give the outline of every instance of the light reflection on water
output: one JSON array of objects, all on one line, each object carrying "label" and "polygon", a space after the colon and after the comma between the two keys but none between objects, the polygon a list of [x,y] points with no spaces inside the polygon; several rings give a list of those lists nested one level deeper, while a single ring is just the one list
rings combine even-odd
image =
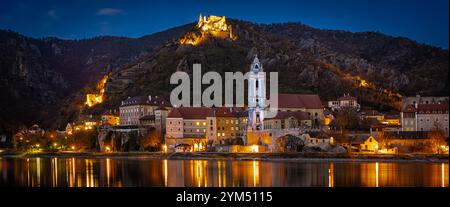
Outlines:
[{"label": "light reflection on water", "polygon": [[448,175],[449,167],[448,163],[393,162],[341,162],[313,161],[291,162],[271,161],[179,160],[159,160],[132,158],[103,158],[95,159],[73,158],[0,158],[0,186],[59,187],[111,187],[134,186],[176,187],[180,186],[197,187],[229,187],[288,186],[315,187],[349,187],[353,186],[386,187],[404,186],[413,187],[418,186],[449,187]]}]

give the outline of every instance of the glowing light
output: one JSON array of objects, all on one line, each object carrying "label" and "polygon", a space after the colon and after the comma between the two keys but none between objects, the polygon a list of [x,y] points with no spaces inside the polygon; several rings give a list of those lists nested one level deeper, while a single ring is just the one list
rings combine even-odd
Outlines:
[{"label": "glowing light", "polygon": [[71,148],[73,150],[75,150],[75,146],[72,145]]},{"label": "glowing light", "polygon": [[197,25],[197,32],[190,32],[180,39],[180,44],[183,44],[197,45],[204,41],[209,36],[224,38],[228,38],[234,40],[238,38],[233,34],[231,25],[227,25],[225,16],[220,17],[212,15],[208,17],[200,15]]},{"label": "glowing light", "polygon": [[110,152],[111,150],[109,146],[106,146],[105,148],[105,152]]},{"label": "glowing light", "polygon": [[54,145],[56,148],[57,144],[58,143],[53,143],[53,147]]},{"label": "glowing light", "polygon": [[379,187],[379,164],[377,161],[375,166],[376,174],[376,187]]},{"label": "glowing light", "polygon": [[168,185],[168,170],[167,159],[165,159],[163,163],[164,165],[164,184],[166,188]]},{"label": "glowing light", "polygon": [[165,144],[163,145],[162,146],[163,152],[165,152],[165,154],[168,150],[167,145]]},{"label": "glowing light", "polygon": [[258,186],[259,184],[259,162],[254,160],[253,163],[253,183],[254,187]]},{"label": "glowing light", "polygon": [[36,147],[39,148],[41,146],[38,144],[36,144]]},{"label": "glowing light", "polygon": [[91,107],[101,103],[104,101],[104,92],[105,92],[104,88],[108,79],[108,77],[107,75],[103,77],[97,85],[96,88],[97,93],[91,93],[86,95],[86,100],[85,104],[89,107]]},{"label": "glowing light", "polygon": [[259,152],[259,146],[257,145],[252,145],[251,147],[251,151],[257,153]]}]

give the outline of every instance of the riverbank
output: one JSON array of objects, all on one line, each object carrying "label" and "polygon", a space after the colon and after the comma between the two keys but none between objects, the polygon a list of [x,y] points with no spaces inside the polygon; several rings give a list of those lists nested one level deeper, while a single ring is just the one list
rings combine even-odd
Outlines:
[{"label": "riverbank", "polygon": [[340,161],[381,161],[385,162],[392,161],[412,161],[435,162],[449,162],[449,155],[423,154],[415,153],[390,155],[374,154],[363,154],[357,153],[351,154],[343,153],[325,153],[321,152],[295,153],[232,153],[210,152],[183,153],[181,152],[173,153],[151,152],[114,152],[110,153],[94,152],[35,152],[31,153],[7,151],[0,152],[0,157],[9,158],[34,158],[38,157],[79,158],[128,158],[151,159],[163,159],[186,160],[257,160],[280,161],[299,161],[303,160]]}]

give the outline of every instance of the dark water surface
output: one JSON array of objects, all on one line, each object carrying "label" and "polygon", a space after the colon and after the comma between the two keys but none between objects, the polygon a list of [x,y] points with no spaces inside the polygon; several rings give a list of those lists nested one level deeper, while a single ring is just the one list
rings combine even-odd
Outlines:
[{"label": "dark water surface", "polygon": [[46,186],[54,187],[58,186],[81,187],[97,187],[156,186],[154,187],[169,186],[191,187],[195,186],[238,187],[269,186],[322,187],[348,187],[359,186],[382,187],[413,187],[417,186],[438,187],[449,187],[449,163],[401,162],[376,162],[372,161],[364,162],[341,161],[337,162],[329,161],[256,161],[206,160],[159,160],[139,158],[97,158],[93,159],[77,158],[0,158],[0,186],[27,186],[31,187]]}]

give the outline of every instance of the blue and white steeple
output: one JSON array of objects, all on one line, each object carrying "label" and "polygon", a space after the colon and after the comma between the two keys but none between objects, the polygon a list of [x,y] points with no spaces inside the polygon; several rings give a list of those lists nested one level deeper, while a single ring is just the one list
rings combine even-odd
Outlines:
[{"label": "blue and white steeple", "polygon": [[254,131],[258,131],[263,129],[264,112],[265,108],[266,100],[266,79],[265,74],[263,71],[263,67],[256,55],[251,65],[251,66],[248,78],[248,122],[248,129]]}]

